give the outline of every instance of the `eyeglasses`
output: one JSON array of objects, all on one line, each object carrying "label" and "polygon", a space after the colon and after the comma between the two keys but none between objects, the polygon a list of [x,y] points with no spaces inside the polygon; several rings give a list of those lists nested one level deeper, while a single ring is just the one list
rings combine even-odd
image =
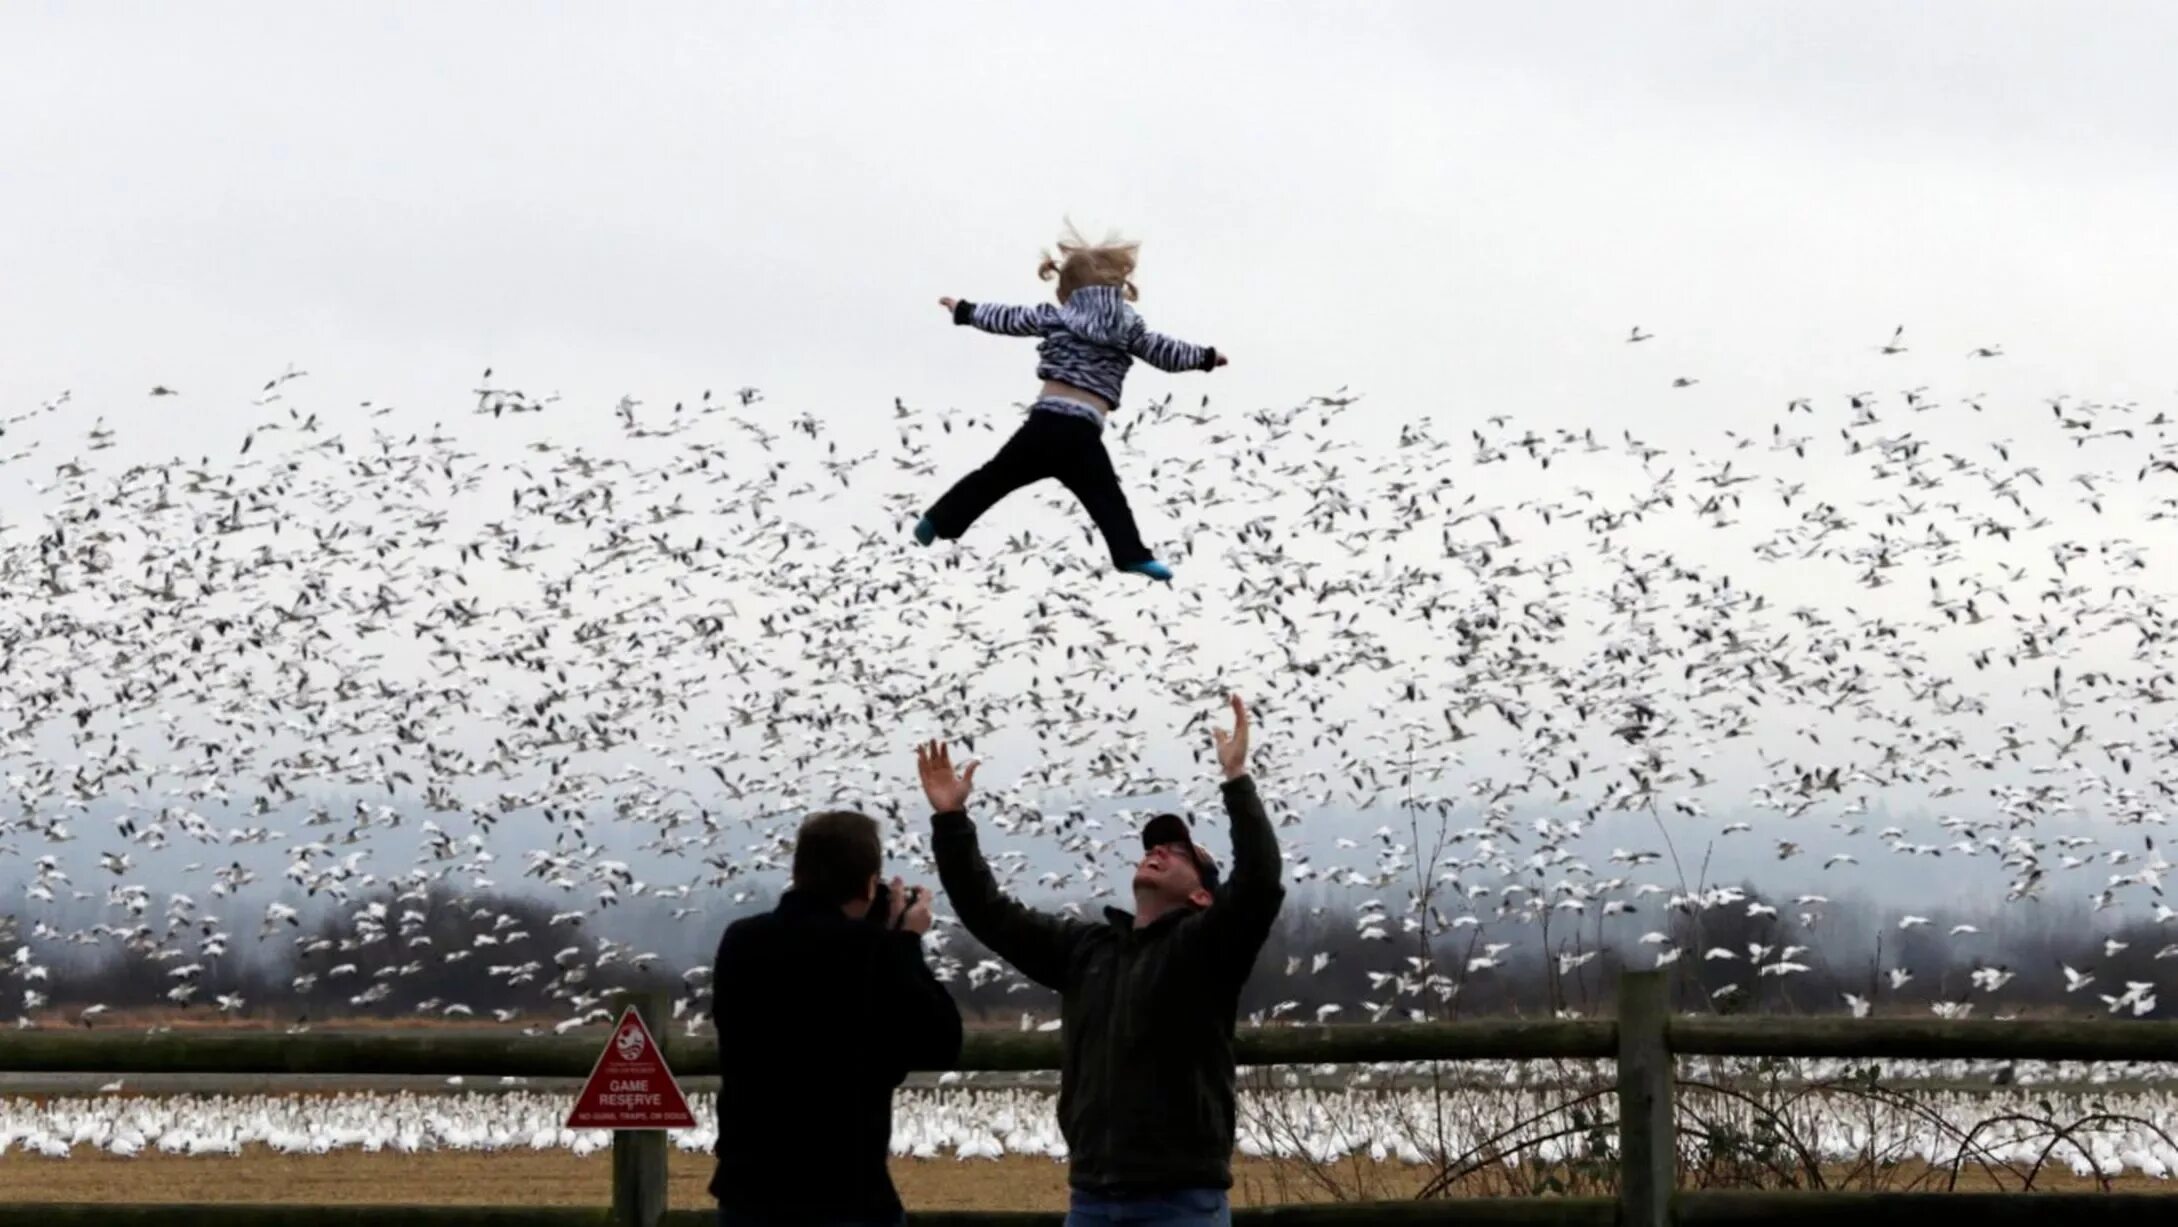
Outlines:
[{"label": "eyeglasses", "polygon": [[1154,856],[1181,861],[1196,869],[1199,878],[1202,874],[1202,866],[1197,860],[1192,849],[1175,843],[1159,845],[1144,852],[1144,860]]}]

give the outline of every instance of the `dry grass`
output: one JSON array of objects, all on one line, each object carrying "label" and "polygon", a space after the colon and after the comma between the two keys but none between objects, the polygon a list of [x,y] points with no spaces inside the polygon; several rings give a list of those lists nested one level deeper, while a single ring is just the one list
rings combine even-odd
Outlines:
[{"label": "dry grass", "polygon": [[[610,1165],[606,1151],[580,1158],[563,1151],[447,1152],[414,1155],[344,1151],[324,1156],[289,1156],[253,1149],[238,1158],[191,1158],[154,1154],[125,1159],[80,1146],[69,1160],[57,1160],[16,1152],[0,1156],[0,1202],[242,1202],[304,1204],[466,1204],[603,1205],[609,1197]],[[1066,1204],[1066,1167],[1061,1163],[1029,1156],[995,1160],[896,1160],[892,1165],[896,1185],[911,1207],[960,1209],[1056,1209]],[[675,1151],[669,1156],[670,1205],[684,1209],[709,1206],[710,1156]],[[1250,1205],[1303,1198],[1276,1195],[1278,1180],[1267,1164],[1243,1159],[1236,1169],[1235,1204]],[[1409,1192],[1418,1187],[1423,1173],[1413,1168],[1399,1181]]]},{"label": "dry grass", "polygon": [[[238,1158],[189,1158],[163,1155],[117,1158],[85,1147],[65,1161],[14,1152],[0,1157],[0,1202],[227,1202],[305,1204],[445,1204],[604,1205],[609,1197],[610,1167],[606,1152],[580,1158],[563,1151],[446,1152],[411,1155],[349,1151],[314,1157],[285,1156],[255,1149]],[[995,1160],[894,1160],[894,1180],[908,1206],[932,1209],[1059,1209],[1066,1203],[1066,1168],[1060,1163],[1030,1156]],[[1294,1165],[1240,1158],[1235,1165],[1234,1204],[1242,1206],[1326,1200],[1326,1192]],[[670,1155],[670,1206],[705,1209],[711,1157],[675,1151]],[[1427,1175],[1423,1168],[1364,1161],[1369,1196],[1391,1198],[1412,1195]],[[2089,1191],[2094,1184],[2060,1169],[2044,1174],[2050,1191]],[[2178,1183],[2152,1181],[2134,1174],[2114,1182],[2121,1191],[2178,1192]],[[1962,1189],[1988,1186],[1962,1177]]]}]

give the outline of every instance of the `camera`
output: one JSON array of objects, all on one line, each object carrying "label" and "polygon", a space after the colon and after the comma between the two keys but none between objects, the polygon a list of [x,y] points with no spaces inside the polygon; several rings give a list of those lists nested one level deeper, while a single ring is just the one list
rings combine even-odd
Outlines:
[{"label": "camera", "polygon": [[[891,891],[888,883],[881,880],[876,885],[875,892],[865,918],[882,928],[898,928],[899,924],[891,915]],[[901,910],[901,918],[904,919],[905,913],[919,902],[922,893],[920,887],[908,887],[904,906]]]}]

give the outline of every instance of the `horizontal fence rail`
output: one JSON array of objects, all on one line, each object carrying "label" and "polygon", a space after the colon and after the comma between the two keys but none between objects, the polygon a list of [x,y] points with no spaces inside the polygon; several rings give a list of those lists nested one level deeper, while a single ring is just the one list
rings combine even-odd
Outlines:
[{"label": "horizontal fence rail", "polygon": [[[305,1221],[313,1227],[359,1227],[397,1222],[402,1227],[602,1227],[612,1221],[606,1211],[577,1208],[416,1207],[356,1206],[317,1207],[207,1204],[164,1206],[89,1205],[48,1207],[0,1206],[0,1227],[283,1227]],[[1533,1200],[1477,1199],[1468,1201],[1380,1202],[1234,1209],[1234,1224],[1266,1227],[1403,1227],[1407,1225],[1502,1224],[1506,1227],[1611,1227],[1617,1206],[1610,1198],[1554,1198]],[[953,1211],[909,1212],[910,1227],[1061,1227],[1064,1212]],[[661,1227],[714,1227],[716,1214],[707,1210],[666,1211],[657,1221]]]},{"label": "horizontal fence rail", "polygon": [[[597,1059],[603,1037],[436,1036],[394,1033],[163,1032],[153,1035],[114,1029],[99,1031],[24,1030],[0,1032],[0,1072],[105,1073],[354,1074],[586,1077]],[[1369,1064],[1445,1060],[1609,1058],[1616,1052],[1616,1024],[1609,1021],[1492,1021],[1251,1029],[1236,1036],[1235,1055],[1241,1065]],[[955,1070],[1016,1072],[1054,1070],[1061,1065],[1061,1039],[1053,1033],[970,1032]],[[715,1042],[657,1036],[677,1077],[715,1077],[719,1071]]]},{"label": "horizontal fence rail", "polygon": [[2154,1193],[1974,1193],[1827,1192],[1797,1193],[1719,1191],[1678,1194],[1674,1199],[1674,1221],[1686,1225],[1759,1223],[1766,1227],[1787,1227],[1800,1224],[1861,1227],[1931,1227],[1936,1224],[1963,1223],[1977,1227],[2046,1226],[2051,1223],[2168,1224],[2178,1220],[2178,1195]]},{"label": "horizontal fence rail", "polygon": [[[510,1037],[485,1034],[442,1036],[389,1033],[164,1032],[154,1035],[117,1029],[94,1031],[24,1030],[0,1032],[0,1071],[35,1073],[349,1074],[585,1077],[596,1061],[603,1038]],[[1952,1060],[1961,1059],[2178,1062],[2178,1021],[2101,1022],[2095,1021],[1875,1020],[1744,1018],[1671,1018],[1665,1025],[1667,1046],[1674,1055]],[[1482,1060],[1606,1059],[1618,1052],[1617,1024],[1611,1020],[1490,1021],[1243,1029],[1236,1038],[1235,1055],[1241,1065],[1343,1065]],[[998,1072],[1046,1071],[1060,1066],[1060,1037],[1052,1033],[970,1032],[955,1070]],[[677,1076],[716,1077],[719,1065],[713,1041],[658,1037]]]},{"label": "horizontal fence rail", "polygon": [[143,1073],[488,1075],[585,1078],[595,1065],[604,1040],[473,1035],[219,1033],[164,1032],[153,1036],[114,1029],[89,1033],[25,1030],[0,1035],[0,1070],[12,1072]]},{"label": "horizontal fence rail", "polygon": [[1757,1057],[1822,1057],[1909,1060],[1997,1059],[2004,1060],[2178,1062],[2178,1021],[1995,1020],[1783,1018],[1739,1018],[1672,1018],[1666,1025],[1667,1043],[1676,1054]]},{"label": "horizontal fence rail", "polygon": [[[1687,1192],[1672,1198],[1673,1221],[1691,1227],[1720,1224],[1900,1227],[1962,1222],[1979,1227],[2037,1226],[2074,1219],[2122,1227],[2173,1222],[2178,1198],[2157,1193],[1864,1193]],[[283,1227],[302,1222],[314,1227],[372,1227],[391,1222],[407,1227],[605,1227],[615,1220],[600,1207],[292,1206],[214,1203],[194,1205],[0,1205],[0,1227]],[[1609,1197],[1541,1197],[1303,1205],[1234,1209],[1235,1227],[1489,1227],[1617,1227],[1618,1203]],[[1061,1227],[1066,1215],[1058,1211],[910,1211],[909,1227]],[[684,1209],[664,1212],[659,1227],[713,1227],[713,1211]]]}]

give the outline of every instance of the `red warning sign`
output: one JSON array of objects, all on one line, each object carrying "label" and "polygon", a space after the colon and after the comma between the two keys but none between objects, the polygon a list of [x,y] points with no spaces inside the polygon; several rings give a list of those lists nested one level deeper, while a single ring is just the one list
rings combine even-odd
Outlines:
[{"label": "red warning sign", "polygon": [[565,1128],[657,1129],[689,1128],[697,1123],[653,1038],[632,1006],[625,1011],[583,1088]]}]

